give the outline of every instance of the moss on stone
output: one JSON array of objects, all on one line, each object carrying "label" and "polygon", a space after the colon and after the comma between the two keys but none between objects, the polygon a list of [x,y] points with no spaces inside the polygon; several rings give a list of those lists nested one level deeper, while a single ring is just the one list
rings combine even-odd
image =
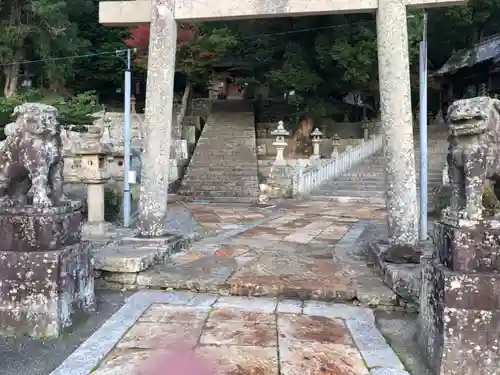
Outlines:
[{"label": "moss on stone", "polygon": [[452,191],[450,186],[442,186],[437,189],[433,195],[433,214],[439,216],[441,215],[441,212],[449,206],[451,202]]},{"label": "moss on stone", "polygon": [[106,186],[104,192],[104,199],[105,211],[104,215],[107,222],[115,222],[120,216],[122,208],[122,204],[123,200],[121,194],[116,190],[112,187]]},{"label": "moss on stone", "polygon": [[489,216],[493,216],[500,212],[500,202],[498,198],[495,193],[494,186],[491,181],[487,180],[484,187],[484,191],[482,199],[483,207],[484,205],[485,215]]},{"label": "moss on stone", "polygon": [[[494,184],[489,180],[487,180],[484,187],[484,191],[482,199],[482,203],[484,208],[484,212],[485,216],[492,216],[500,213],[500,201],[495,193]],[[451,202],[452,191],[450,186],[442,186],[432,195],[434,196],[433,207],[433,214],[440,216],[441,212],[449,206]]]}]

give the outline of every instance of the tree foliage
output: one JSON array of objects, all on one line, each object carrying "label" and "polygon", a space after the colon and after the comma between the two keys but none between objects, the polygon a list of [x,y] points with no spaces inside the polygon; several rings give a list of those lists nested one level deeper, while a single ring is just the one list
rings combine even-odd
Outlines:
[{"label": "tree foliage", "polygon": [[[86,42],[78,37],[77,26],[69,21],[66,0],[6,0],[1,3],[0,16],[2,27],[0,35],[0,62],[3,66],[4,95],[9,97],[15,94],[19,85],[21,62],[25,60],[44,59],[52,58],[52,62],[48,60],[39,73],[42,80],[46,82],[49,87],[56,89],[64,85],[64,80],[72,73],[71,64],[61,60],[57,61],[53,58],[65,55],[77,54],[86,46]],[[31,68],[26,66],[25,71]]]},{"label": "tree foliage", "polygon": [[39,90],[31,89],[27,90],[22,90],[9,97],[0,97],[0,139],[4,139],[3,129],[5,125],[13,121],[12,114],[16,106],[26,102],[40,102],[54,106],[58,109],[58,119],[63,127],[76,131],[87,131],[86,125],[92,124],[96,118],[92,115],[100,110],[96,93],[92,91],[77,94],[68,99],[64,99],[59,96],[48,96]]},{"label": "tree foliage", "polygon": [[124,71],[126,66],[123,56],[117,56],[116,51],[124,51],[125,47],[123,40],[129,36],[128,28],[113,28],[104,26],[99,23],[98,10],[99,0],[71,0],[68,15],[70,20],[77,26],[79,38],[86,41],[86,46],[83,52],[92,55],[86,58],[79,58],[72,61],[74,75],[66,82],[73,92],[83,92],[95,90],[99,93],[99,97],[104,100],[114,97],[117,89],[123,86]]},{"label": "tree foliage", "polygon": [[[378,71],[375,16],[369,14],[357,15],[337,15],[253,20],[179,25],[177,45],[176,70],[186,81],[183,98],[188,98],[192,85],[207,84],[213,66],[222,61],[233,61],[232,69],[247,83],[266,83],[296,106],[299,112],[313,112],[322,116],[329,116],[336,112],[336,103],[349,93],[355,93],[376,110],[378,98]],[[113,53],[127,47],[138,49],[134,59],[141,72],[146,70],[150,27],[146,25],[132,29],[104,27],[98,23],[98,0],[3,0],[0,9],[0,61],[4,95],[13,101],[25,94],[18,92],[23,74],[35,75],[35,85],[45,93],[49,90],[65,95],[67,102],[69,95],[95,90],[101,98],[112,97],[122,85],[124,62]],[[438,69],[454,51],[470,47],[485,37],[500,32],[500,0],[471,0],[466,6],[430,9],[428,32],[430,69]],[[422,10],[409,13],[408,24],[411,76],[414,93],[418,91],[418,45],[422,31]],[[46,60],[42,63],[25,64],[24,60]],[[77,55],[92,55],[85,58],[66,58]],[[415,105],[419,95],[413,95]]]},{"label": "tree foliage", "polygon": [[464,6],[432,9],[429,13],[429,49],[430,67],[436,69],[443,65],[450,56],[456,51],[470,47],[479,42],[484,38],[500,32],[500,25],[498,21],[500,18],[500,2],[496,0],[472,0]]},{"label": "tree foliage", "polygon": [[[213,29],[206,27],[188,24],[178,24],[177,36],[176,72],[184,74],[191,83],[205,82],[209,78],[212,64],[236,44],[236,40],[227,28],[219,28]],[[147,68],[147,60],[150,32],[149,25],[141,25],[131,30],[129,39],[125,40],[125,44],[130,47],[137,49],[136,56],[136,63],[143,68]]]}]

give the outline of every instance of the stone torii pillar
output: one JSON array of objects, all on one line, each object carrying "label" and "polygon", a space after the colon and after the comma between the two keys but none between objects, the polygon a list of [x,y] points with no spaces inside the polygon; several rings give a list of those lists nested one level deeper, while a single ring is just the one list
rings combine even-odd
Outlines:
[{"label": "stone torii pillar", "polygon": [[416,198],[416,183],[410,95],[410,86],[407,29],[407,6],[424,8],[463,4],[466,0],[252,0],[245,1],[223,0],[135,0],[130,1],[101,1],[100,6],[100,23],[111,26],[130,26],[151,23],[146,100],[146,114],[145,127],[139,226],[140,234],[147,236],[157,236],[164,233],[165,218],[167,206],[168,170],[172,115],[174,69],[176,45],[176,22],[284,17],[349,13],[377,13],[377,29],[382,128],[385,135],[385,153],[387,164],[387,200],[390,244],[416,244],[418,240],[418,220]]}]

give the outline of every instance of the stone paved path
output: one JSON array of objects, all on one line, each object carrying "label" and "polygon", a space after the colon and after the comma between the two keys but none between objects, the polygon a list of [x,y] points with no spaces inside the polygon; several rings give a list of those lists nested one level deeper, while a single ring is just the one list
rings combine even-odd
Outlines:
[{"label": "stone paved path", "polygon": [[268,298],[229,297],[185,292],[163,292],[145,291],[134,294],[121,309],[50,375],[154,375],[143,372],[150,361],[165,358],[170,350],[181,345],[188,347],[196,357],[209,359],[215,368],[213,374],[222,375],[369,375],[408,375],[400,361],[375,326],[373,313],[369,309],[347,305],[310,301],[280,300]]},{"label": "stone paved path", "polygon": [[[192,213],[203,225],[207,225],[207,220],[217,224],[231,222],[231,227],[216,237],[208,237],[196,243],[186,251],[174,255],[167,264],[158,265],[137,274],[106,275],[107,282],[124,282],[131,286],[180,289],[231,295],[281,297],[332,301],[337,300],[348,301],[357,300],[366,305],[393,305],[401,303],[396,296],[367,265],[364,257],[361,236],[369,220],[384,218],[385,210],[380,206],[359,203],[311,202],[298,201],[278,210],[264,212],[243,206],[227,205],[223,207],[211,204],[189,206]],[[245,222],[252,224],[245,228]],[[230,234],[232,227],[236,232]]]},{"label": "stone paved path", "polygon": [[193,218],[208,232],[219,233],[225,230],[235,229],[250,222],[258,220],[264,219],[269,211],[266,207],[259,207],[254,205],[220,204],[202,204],[193,202],[184,204],[189,210]]}]

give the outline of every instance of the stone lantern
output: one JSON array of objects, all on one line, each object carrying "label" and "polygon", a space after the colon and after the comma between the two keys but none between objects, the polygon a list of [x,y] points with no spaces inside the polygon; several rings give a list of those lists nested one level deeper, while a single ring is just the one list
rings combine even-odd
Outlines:
[{"label": "stone lantern", "polygon": [[273,143],[273,145],[276,149],[277,153],[276,157],[275,164],[285,164],[284,157],[284,150],[287,145],[286,139],[284,138],[290,134],[285,128],[284,130],[284,125],[283,121],[279,121],[277,129],[271,132],[271,136],[276,136],[276,140]]},{"label": "stone lantern", "polygon": [[312,138],[313,148],[313,155],[311,155],[311,159],[318,159],[321,157],[319,147],[320,149],[321,136],[322,138],[323,134],[317,127],[311,134]]},{"label": "stone lantern", "polygon": [[338,151],[340,144],[340,137],[337,135],[339,134],[334,134],[332,138],[332,145],[333,149],[331,154],[331,158],[335,158],[338,157]]},{"label": "stone lantern", "polygon": [[105,209],[104,196],[104,188],[106,183],[110,178],[107,169],[108,158],[112,153],[112,147],[108,144],[102,143],[99,141],[102,131],[98,133],[95,131],[89,132],[86,141],[79,149],[74,152],[76,162],[74,164],[79,166],[79,180],[87,186],[87,197],[88,219],[85,229],[86,233],[95,235],[104,234],[108,225],[105,221],[104,216]]}]

